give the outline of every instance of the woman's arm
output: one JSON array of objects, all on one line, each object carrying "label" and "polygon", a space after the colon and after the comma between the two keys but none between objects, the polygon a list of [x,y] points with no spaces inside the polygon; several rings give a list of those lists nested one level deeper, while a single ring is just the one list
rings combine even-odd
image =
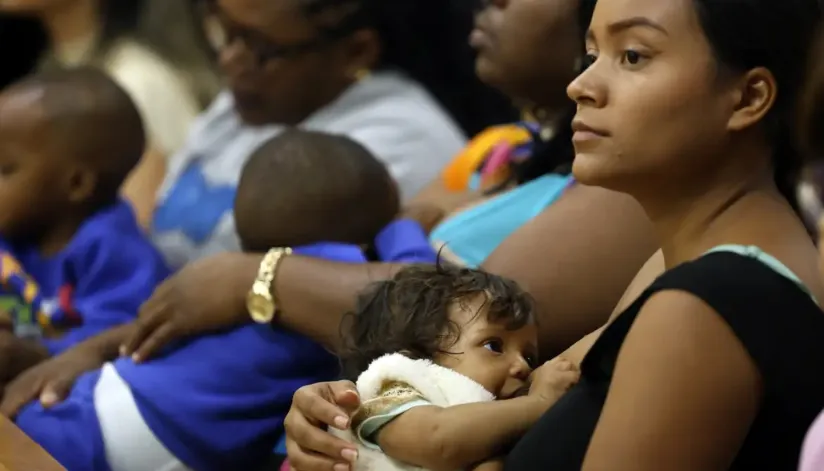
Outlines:
[{"label": "woman's arm", "polygon": [[[553,357],[587,334],[602,326],[634,275],[655,249],[650,225],[635,201],[623,195],[592,187],[575,186],[557,202],[507,239],[482,267],[488,271],[509,277],[522,284],[535,296],[542,321],[542,346],[546,358]],[[141,311],[135,336],[127,343],[126,350],[144,358],[174,338],[250,322],[245,306],[246,295],[256,276],[263,255],[230,253],[191,263],[160,287]],[[391,277],[401,266],[396,264],[345,264],[294,256],[283,257],[273,284],[273,293],[280,309],[277,322],[333,348],[338,346],[340,319],[353,308],[357,294],[370,283]]]},{"label": "woman's arm", "polygon": [[544,358],[551,358],[563,351],[587,334],[604,325],[633,278],[657,248],[652,227],[641,207],[629,196],[596,187],[574,185],[555,203],[504,241],[482,266],[490,272],[512,278],[523,286],[535,297],[540,317],[541,352]]},{"label": "woman's arm", "polygon": [[604,408],[590,444],[582,470],[587,471],[657,471],[663,469],[670,471],[719,471],[728,469],[747,434],[760,404],[762,391],[761,378],[756,366],[743,346],[722,318],[698,298],[680,291],[663,291],[650,298],[640,312],[622,346]]}]

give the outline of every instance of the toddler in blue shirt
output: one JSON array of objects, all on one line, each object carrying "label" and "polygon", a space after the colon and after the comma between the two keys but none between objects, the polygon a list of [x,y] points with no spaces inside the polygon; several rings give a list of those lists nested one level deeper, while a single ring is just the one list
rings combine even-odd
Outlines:
[{"label": "toddler in blue shirt", "polygon": [[118,197],[120,186],[143,155],[145,140],[141,117],[128,95],[103,73],[93,69],[77,69],[37,75],[12,85],[0,94],[0,322],[6,356],[18,360],[0,362],[0,383],[8,382],[26,368],[97,333],[135,318],[139,307],[168,273],[163,261],[140,229],[130,207]]}]

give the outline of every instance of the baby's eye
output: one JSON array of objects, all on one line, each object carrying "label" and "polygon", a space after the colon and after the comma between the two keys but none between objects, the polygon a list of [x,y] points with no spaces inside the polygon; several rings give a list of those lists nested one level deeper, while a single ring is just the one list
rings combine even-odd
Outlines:
[{"label": "baby's eye", "polygon": [[483,346],[489,350],[496,353],[503,353],[503,342],[499,339],[493,339],[485,342]]}]

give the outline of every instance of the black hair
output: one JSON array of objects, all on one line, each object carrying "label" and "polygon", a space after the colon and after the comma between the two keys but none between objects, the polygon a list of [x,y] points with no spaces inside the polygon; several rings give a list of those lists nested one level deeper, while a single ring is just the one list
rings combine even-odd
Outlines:
[{"label": "black hair", "polygon": [[47,47],[48,38],[41,22],[34,18],[2,14],[0,18],[0,44],[9,45],[14,43],[15,47],[7,47],[3,65],[0,69],[0,90],[21,79],[36,69],[39,59]]},{"label": "black hair", "polygon": [[266,142],[250,157],[242,171],[235,202],[235,222],[244,250],[255,252],[265,251],[273,247],[304,245],[317,242],[337,242],[363,245],[371,243],[380,230],[392,221],[399,211],[399,197],[397,187],[384,165],[364,147],[348,137],[295,129],[289,129]]},{"label": "black hair", "polygon": [[484,305],[487,309],[487,318],[491,322],[505,325],[507,329],[516,330],[535,322],[533,299],[512,280],[475,269],[465,268],[440,262],[433,265],[413,265],[403,268],[391,279],[375,283],[359,295],[355,311],[346,315],[342,324],[343,347],[340,353],[344,375],[353,380],[368,367],[371,362],[386,354],[401,353],[416,359],[431,359],[439,353],[455,353],[448,351],[460,337],[460,326],[450,319],[449,312],[454,303],[465,302],[478,295],[486,296]]},{"label": "black hair", "polygon": [[[818,173],[821,174],[824,155],[824,63],[821,59],[824,55],[824,30],[819,30],[810,59],[810,66],[806,80],[805,87],[799,101],[800,106],[798,131],[800,144],[806,155],[816,160]],[[821,182],[821,177],[816,179]]]},{"label": "black hair", "polygon": [[100,2],[100,17],[102,20],[102,24],[100,40],[98,47],[105,48],[115,41],[123,36],[136,34],[141,16],[147,0],[104,0]]},{"label": "black hair", "polygon": [[85,162],[97,172],[98,182],[91,202],[94,208],[112,203],[118,196],[120,188],[128,175],[139,162],[146,148],[145,129],[138,109],[126,91],[104,72],[92,67],[79,67],[38,73],[15,84],[9,91],[36,88],[42,90],[43,94],[40,102],[48,136],[43,136],[59,159],[76,159]]},{"label": "black hair", "polygon": [[467,38],[472,27],[472,11],[477,0],[302,0],[308,15],[314,16],[336,9],[346,14],[335,26],[323,26],[326,34],[336,36],[367,28],[376,30],[381,40],[382,54],[379,67],[398,69],[419,82],[432,93],[468,135],[474,135],[491,125],[512,121],[517,115],[509,100],[499,92],[484,84],[476,77],[474,70],[475,55],[468,43]]},{"label": "black hair", "polygon": [[702,27],[722,67],[735,71],[742,71],[761,66],[769,69],[775,77],[779,91],[775,104],[767,117],[766,126],[773,145],[773,156],[772,160],[775,182],[780,192],[794,208],[798,209],[796,190],[802,164],[802,158],[795,142],[796,105],[805,74],[808,54],[822,12],[817,0],[693,0]]}]

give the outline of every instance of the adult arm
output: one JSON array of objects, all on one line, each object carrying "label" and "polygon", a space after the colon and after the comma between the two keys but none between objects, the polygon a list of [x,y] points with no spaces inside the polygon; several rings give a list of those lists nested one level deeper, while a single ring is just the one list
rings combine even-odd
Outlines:
[{"label": "adult arm", "polygon": [[121,190],[123,196],[132,206],[140,226],[149,230],[156,204],[157,194],[165,176],[166,168],[166,156],[156,148],[151,147],[144,154],[137,166],[130,174],[124,183]]},{"label": "adult arm", "polygon": [[656,471],[727,470],[746,436],[760,404],[762,392],[761,377],[753,361],[727,324],[714,310],[693,295],[678,291],[664,291],[653,296],[643,307],[623,344],[605,405],[584,461],[583,471]]},{"label": "adult arm", "polygon": [[535,297],[540,319],[541,352],[543,357],[550,358],[563,351],[587,334],[604,325],[633,278],[657,248],[652,227],[641,207],[631,197],[604,189],[575,184],[559,200],[504,241],[482,266],[487,271],[514,279]]},{"label": "adult arm", "polygon": [[[490,272],[507,276],[522,284],[535,296],[542,319],[542,343],[546,357],[552,357],[602,325],[637,271],[655,250],[650,224],[638,205],[629,197],[593,187],[576,186],[536,218],[507,239],[482,268]],[[159,288],[141,311],[137,333],[125,346],[128,353],[136,352],[139,360],[179,337],[249,322],[244,299],[257,274],[263,254],[222,254],[188,265]],[[371,283],[391,277],[401,266],[397,264],[343,264],[294,256],[283,257],[273,284],[273,293],[280,309],[278,322],[333,349],[338,346],[340,321],[345,313],[352,310],[358,293]]]}]

